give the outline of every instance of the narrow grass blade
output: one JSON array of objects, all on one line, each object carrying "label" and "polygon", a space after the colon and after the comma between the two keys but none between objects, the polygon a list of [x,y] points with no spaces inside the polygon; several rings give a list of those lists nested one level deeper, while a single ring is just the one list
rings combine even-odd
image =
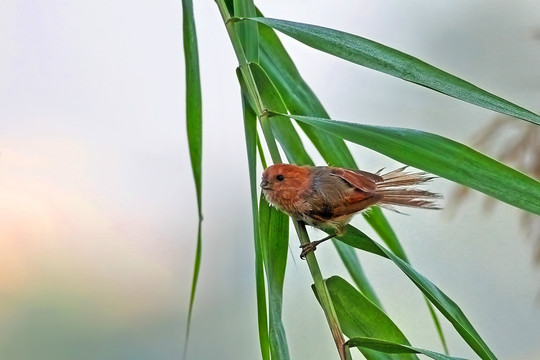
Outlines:
[{"label": "narrow grass blade", "polygon": [[423,349],[418,348],[403,344],[385,340],[367,337],[356,337],[351,339],[346,343],[351,347],[358,347],[382,352],[390,354],[421,354],[429,357],[435,360],[466,360],[462,358],[454,357]]},{"label": "narrow grass blade", "polygon": [[359,249],[366,251],[388,258],[396,264],[429,300],[450,322],[459,334],[480,357],[485,360],[492,360],[497,359],[474,328],[460,308],[449,297],[430,281],[419,273],[407,263],[387,249],[375,242],[359,230],[349,225],[347,226],[345,234],[337,239]]},{"label": "narrow grass blade", "polygon": [[311,47],[360,65],[418,84],[472,104],[528,121],[540,125],[540,116],[526,109],[488,92],[466,81],[437,68],[421,60],[397,50],[359,36],[328,28],[307,24],[261,17],[247,19],[267,25]]},{"label": "narrow grass blade", "polygon": [[194,265],[194,270],[193,274],[191,290],[190,295],[190,299],[186,329],[185,341],[183,357],[185,359],[187,355],[187,350],[189,341],[189,337],[191,321],[195,296],[196,288],[198,281],[199,272],[200,268],[201,256],[202,247],[201,242],[201,226],[202,222],[199,220],[198,228],[197,243]]},{"label": "narrow grass blade", "polygon": [[193,11],[192,0],[183,0],[183,30],[184,44],[186,87],[186,117],[188,141],[193,174],[196,188],[199,217],[202,217],[201,189],[202,149],[202,100],[200,78],[198,52],[196,32]]},{"label": "narrow grass blade", "polygon": [[257,138],[256,116],[243,95],[242,98],[244,125],[250,182],[250,186],[252,209],[252,218],[254,233],[255,263],[256,296],[257,298],[257,316],[258,320],[259,338],[262,360],[270,360],[270,353],[268,329],[267,306],[263,260],[259,232],[257,191],[258,187],[256,170]]},{"label": "narrow grass blade", "polygon": [[521,209],[540,215],[540,182],[474,150],[462,144],[435,134],[410,129],[373,126],[301,116],[291,115],[296,120],[310,124],[335,135],[369,148],[403,163],[448,179],[477,190]]},{"label": "narrow grass blade", "polygon": [[282,321],[282,296],[288,249],[288,240],[289,220],[287,216],[275,208],[270,207],[262,195],[260,199],[259,218],[259,224],[261,244],[264,249],[263,253],[266,270],[268,289],[269,327],[269,340],[271,356],[272,360],[285,360],[289,359],[289,354],[285,332]]},{"label": "narrow grass blade", "polygon": [[192,0],[182,0],[183,22],[183,36],[185,63],[186,87],[186,117],[188,141],[193,175],[195,184],[198,210],[198,222],[197,243],[195,256],[194,267],[186,329],[185,344],[183,357],[185,358],[187,351],[191,321],[196,289],[200,267],[202,242],[201,237],[202,213],[201,189],[202,185],[201,175],[202,171],[202,102],[198,54],[196,31],[193,10]]},{"label": "narrow grass blade", "polygon": [[[345,280],[337,276],[327,278],[326,283],[340,323],[343,331],[348,338],[365,336],[378,338],[393,342],[402,343],[409,345],[408,341],[404,335],[388,316],[365,296],[351,285]],[[396,358],[383,353],[363,349],[360,350],[368,360],[375,359],[394,359]],[[416,359],[416,355],[406,355],[399,357],[402,359]]]},{"label": "narrow grass blade", "polygon": [[435,327],[441,341],[442,346],[445,353],[447,355],[449,354],[449,350],[444,335],[441,324],[439,320],[438,316],[434,307],[425,296],[424,296],[426,304],[427,304],[430,315],[433,320]]},{"label": "narrow grass blade", "polygon": [[[268,355],[268,350],[272,359],[288,359],[289,355],[285,333],[281,318],[282,310],[282,289],[286,262],[288,239],[288,219],[285,214],[278,212],[275,208],[271,208],[261,194],[257,223],[258,233],[255,237],[256,258],[262,259],[263,267],[266,271],[266,283],[268,287],[268,298],[262,287],[263,281],[256,272],[258,315],[260,340],[263,357]],[[251,114],[255,115],[254,105],[248,101],[247,91],[242,72],[237,67],[237,74],[244,98],[243,102],[245,114],[249,114],[251,108]],[[256,136],[256,124],[251,124],[245,129],[250,131],[251,137],[246,139],[247,144],[253,151],[253,136]],[[275,145],[270,149],[274,161],[281,159],[270,129],[269,137],[270,143]],[[254,161],[248,153],[248,159],[250,163],[250,176],[254,171]],[[284,263],[278,260],[285,248]],[[256,195],[256,182],[252,187],[252,196]],[[256,262],[256,271],[263,271],[263,269],[259,269]],[[267,125],[262,123],[263,131]],[[268,318],[266,304],[268,300]],[[262,301],[261,296],[264,296],[264,305]],[[254,182],[255,178],[250,180]]]}]

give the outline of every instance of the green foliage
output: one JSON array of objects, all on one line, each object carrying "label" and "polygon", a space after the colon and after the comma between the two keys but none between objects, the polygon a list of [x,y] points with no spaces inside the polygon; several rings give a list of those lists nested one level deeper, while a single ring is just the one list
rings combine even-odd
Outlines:
[{"label": "green foliage", "polygon": [[464,101],[489,109],[534,123],[540,124],[540,116],[476,86],[414,57],[389,47],[355,35],[336,30],[313,25],[268,18],[252,18],[248,20],[260,22],[284,33],[309,46],[360,65],[418,84]]},{"label": "green foliage", "polygon": [[257,205],[257,194],[258,188],[256,171],[257,139],[257,133],[256,116],[252,109],[247,103],[246,97],[242,97],[243,103],[244,130],[245,132],[246,146],[250,179],[250,186],[252,209],[254,237],[255,261],[255,271],[257,304],[257,311],[259,334],[259,340],[261,349],[261,353],[263,360],[270,360],[267,310],[266,301],[266,292],[264,275],[263,252],[259,227],[259,213]]},{"label": "green foliage", "polygon": [[196,289],[200,267],[202,242],[201,237],[202,213],[202,175],[202,101],[196,33],[192,0],[182,0],[183,18],[183,33],[186,73],[186,122],[189,147],[192,169],[195,183],[198,212],[198,231],[192,283],[186,330],[184,353],[184,358],[186,354]]},{"label": "green foliage", "polygon": [[261,244],[263,251],[263,261],[265,265],[268,288],[269,332],[270,351],[272,359],[289,359],[289,355],[285,333],[282,320],[283,285],[287,258],[288,242],[288,228],[289,222],[287,216],[270,205],[261,196],[259,212],[259,224]]},{"label": "green foliage", "polygon": [[[357,168],[344,140],[351,141],[410,165],[481,191],[493,197],[536,214],[540,214],[540,187],[537,181],[459,143],[437,135],[417,130],[379,127],[331,120],[323,106],[304,80],[272,28],[276,29],[310,46],[330,54],[429,88],[461,100],[538,124],[540,116],[407,54],[361,37],[327,28],[262,17],[251,0],[216,0],[239,64],[236,72],[241,90],[254,226],[255,272],[260,346],[262,359],[290,359],[282,312],[284,278],[286,273],[289,219],[258,196],[256,165],[258,154],[264,167],[266,163],[261,140],[265,143],[273,163],[280,163],[282,151],[290,163],[311,165],[313,162],[291,120],[293,118],[327,163],[334,166]],[[350,273],[356,287],[336,275],[324,280],[314,252],[307,255],[306,262],[314,281],[313,289],[326,318],[340,358],[351,359],[349,347],[359,347],[366,359],[410,359],[421,353],[434,359],[458,359],[449,356],[411,346],[404,334],[384,311],[381,301],[367,278],[355,253],[356,249],[387,258],[404,273],[425,297],[440,337],[446,350],[441,328],[432,306],[436,307],[481,359],[497,359],[457,304],[435,285],[411,266],[397,236],[379,208],[374,208],[365,218],[388,247],[384,247],[354,227],[348,226],[346,233],[334,241],[341,259]],[[186,46],[187,114],[189,144],[200,213],[201,115],[200,85],[191,0],[184,3],[184,37],[189,40]],[[292,221],[302,245],[310,242],[304,224]],[[191,311],[200,260],[200,229],[190,307]],[[262,132],[257,131],[257,118]]]}]

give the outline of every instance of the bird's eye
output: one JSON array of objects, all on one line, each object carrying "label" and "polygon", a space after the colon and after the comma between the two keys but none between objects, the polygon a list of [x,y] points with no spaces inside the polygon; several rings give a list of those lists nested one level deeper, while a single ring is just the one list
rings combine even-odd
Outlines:
[{"label": "bird's eye", "polygon": [[285,180],[284,179],[284,176],[280,174],[276,176],[276,180],[281,181]]}]

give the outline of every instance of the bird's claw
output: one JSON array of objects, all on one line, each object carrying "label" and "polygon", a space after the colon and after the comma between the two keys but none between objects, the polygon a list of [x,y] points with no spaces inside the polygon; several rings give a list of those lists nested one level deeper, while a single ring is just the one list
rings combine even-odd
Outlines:
[{"label": "bird's claw", "polygon": [[300,256],[301,260],[305,260],[306,255],[316,250],[317,243],[313,242],[311,242],[309,243],[300,245],[299,247],[302,249]]}]

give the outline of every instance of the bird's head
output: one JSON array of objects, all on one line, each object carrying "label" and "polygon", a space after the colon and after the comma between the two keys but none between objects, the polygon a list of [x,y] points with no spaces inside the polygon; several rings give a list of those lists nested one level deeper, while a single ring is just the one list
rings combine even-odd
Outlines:
[{"label": "bird's head", "polygon": [[280,196],[285,196],[288,198],[294,193],[298,194],[309,187],[309,175],[311,171],[310,167],[287,164],[276,164],[271,166],[270,166],[264,171],[260,185],[265,195],[270,202],[274,202]]}]

